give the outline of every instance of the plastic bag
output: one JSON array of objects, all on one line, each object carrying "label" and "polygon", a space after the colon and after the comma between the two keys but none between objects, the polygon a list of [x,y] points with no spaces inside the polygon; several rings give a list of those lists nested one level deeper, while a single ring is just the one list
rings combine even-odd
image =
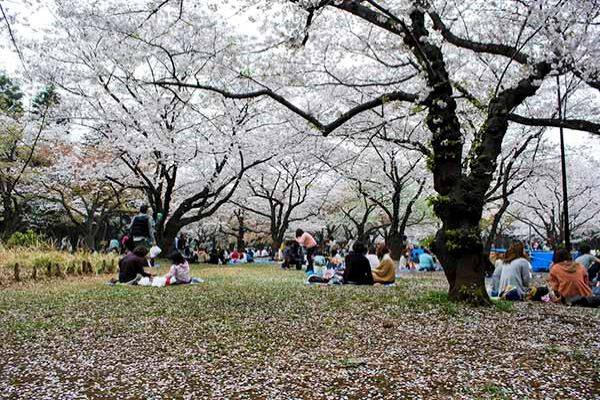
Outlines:
[{"label": "plastic bag", "polygon": [[167,278],[163,276],[164,277],[154,277],[151,282],[151,286],[156,287],[162,287],[166,286],[166,284]]},{"label": "plastic bag", "polygon": [[149,251],[149,257],[151,258],[155,258],[163,251],[157,246],[155,245],[151,247]]},{"label": "plastic bag", "polygon": [[151,279],[148,277],[143,277],[138,281],[137,285],[140,286],[150,286],[152,283]]}]

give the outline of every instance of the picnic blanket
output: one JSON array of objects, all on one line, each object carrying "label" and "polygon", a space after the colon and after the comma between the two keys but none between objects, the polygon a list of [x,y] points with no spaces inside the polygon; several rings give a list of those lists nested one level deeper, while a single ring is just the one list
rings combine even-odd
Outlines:
[{"label": "picnic blanket", "polygon": [[[147,286],[160,287],[171,286],[178,283],[172,278],[168,286],[167,284],[167,280],[165,276],[161,277],[155,277],[151,278],[147,277],[144,277],[139,280],[136,285],[139,286]],[[202,283],[206,282],[201,278],[193,277],[190,283],[186,283],[189,285],[193,285]],[[125,283],[116,282],[112,280],[107,282],[107,285],[115,286],[117,285],[132,286]]]}]

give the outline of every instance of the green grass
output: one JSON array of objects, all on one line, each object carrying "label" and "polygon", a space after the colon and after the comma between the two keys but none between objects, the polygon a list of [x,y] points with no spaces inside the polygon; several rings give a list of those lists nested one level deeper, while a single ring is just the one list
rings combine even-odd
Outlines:
[{"label": "green grass", "polygon": [[509,301],[505,300],[493,300],[493,305],[496,310],[509,313],[513,311],[514,309],[514,302]]},{"label": "green grass", "polygon": [[[273,266],[193,266],[193,275],[207,280],[204,284],[159,288],[104,285],[108,275],[42,281],[32,285],[16,285],[0,291],[0,369],[7,379],[0,379],[0,392],[10,398],[62,397],[67,392],[99,398],[182,398],[324,398],[320,394],[329,393],[336,398],[410,398],[416,394],[424,398],[450,398],[468,389],[455,383],[455,376],[473,375],[468,387],[471,398],[501,398],[510,387],[527,388],[529,374],[513,361],[518,357],[537,360],[531,367],[550,364],[551,382],[545,391],[560,398],[558,390],[581,379],[581,394],[591,398],[589,383],[598,366],[590,363],[591,355],[584,350],[558,361],[552,347],[553,339],[539,331],[539,322],[510,323],[522,311],[511,303],[499,302],[492,308],[476,309],[449,301],[443,274],[415,274],[399,280],[397,287],[307,286],[303,272],[281,270]],[[584,330],[563,338],[566,346],[583,349],[593,348]],[[529,340],[548,350],[541,352],[529,346]],[[546,326],[553,332],[560,332],[561,326]],[[504,381],[502,390],[494,385],[499,378]],[[502,369],[489,368],[490,360]],[[573,368],[588,363],[591,368]],[[133,378],[135,385],[124,383]]]}]

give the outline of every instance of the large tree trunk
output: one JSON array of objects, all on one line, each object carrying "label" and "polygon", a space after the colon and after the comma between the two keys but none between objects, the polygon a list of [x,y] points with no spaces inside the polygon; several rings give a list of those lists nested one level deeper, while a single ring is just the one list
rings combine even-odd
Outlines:
[{"label": "large tree trunk", "polygon": [[156,238],[157,242],[161,248],[163,256],[168,254],[175,250],[174,245],[175,239],[181,228],[182,227],[169,221],[165,225],[160,241],[158,237]]},{"label": "large tree trunk", "polygon": [[275,238],[273,239],[272,240],[271,247],[273,256],[275,256],[279,250],[281,246],[282,242],[282,240]]},{"label": "large tree trunk", "polygon": [[3,209],[2,220],[0,223],[0,238],[8,238],[15,232],[19,230],[21,219],[21,211],[19,205],[15,199],[9,195],[2,195]]},{"label": "large tree trunk", "polygon": [[238,230],[236,240],[236,242],[238,250],[242,250],[245,249],[244,232],[244,230],[241,226]]},{"label": "large tree trunk", "polygon": [[390,257],[395,261],[399,261],[401,257],[406,245],[403,239],[403,235],[397,232],[392,232],[386,241],[390,252]]},{"label": "large tree trunk", "polygon": [[[443,223],[442,228],[437,232],[434,251],[443,265],[445,274],[449,284],[449,297],[453,300],[467,302],[472,304],[481,305],[489,304],[490,300],[485,287],[485,267],[483,257],[483,244],[480,231],[479,222],[483,208],[483,201],[477,201],[464,191],[453,191],[452,195],[447,197],[445,202],[438,203],[434,206]],[[457,214],[456,210],[463,210]]]},{"label": "large tree trunk", "polygon": [[366,245],[368,245],[368,238],[365,233],[365,226],[360,224],[358,224],[357,226],[356,224],[357,231],[356,235],[357,239],[357,241],[361,242]]}]

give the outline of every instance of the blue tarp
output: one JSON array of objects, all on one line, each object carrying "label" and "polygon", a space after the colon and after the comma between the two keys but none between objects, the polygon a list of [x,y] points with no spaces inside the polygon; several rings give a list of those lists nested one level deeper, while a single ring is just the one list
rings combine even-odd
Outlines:
[{"label": "blue tarp", "polygon": [[[530,261],[534,272],[548,272],[552,263],[553,251],[545,251],[537,250],[535,251],[528,251],[529,256],[530,254],[531,259]],[[498,249],[492,249],[491,252],[503,253],[507,250],[499,247]],[[573,257],[575,257],[577,253],[573,252]]]},{"label": "blue tarp", "polygon": [[548,272],[552,263],[553,253],[552,251],[531,251],[530,254],[531,258],[531,262],[532,268],[534,272]]}]

